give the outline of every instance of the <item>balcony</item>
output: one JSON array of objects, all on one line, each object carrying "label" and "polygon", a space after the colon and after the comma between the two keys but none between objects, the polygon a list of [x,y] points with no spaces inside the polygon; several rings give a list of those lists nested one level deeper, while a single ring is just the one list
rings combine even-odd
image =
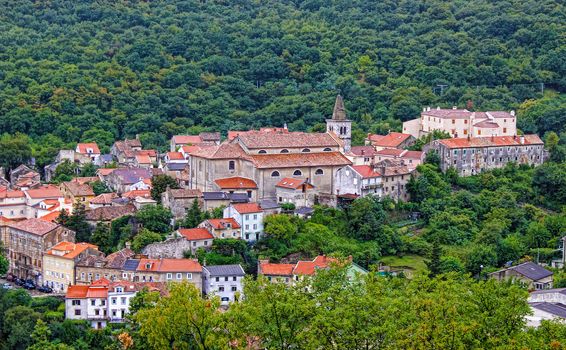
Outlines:
[{"label": "balcony", "polygon": [[383,186],[383,184],[381,183],[377,184],[364,184],[362,185],[362,189],[373,189],[382,188]]},{"label": "balcony", "polygon": [[108,316],[107,315],[103,315],[87,314],[87,319],[90,320],[104,320],[108,318]]}]

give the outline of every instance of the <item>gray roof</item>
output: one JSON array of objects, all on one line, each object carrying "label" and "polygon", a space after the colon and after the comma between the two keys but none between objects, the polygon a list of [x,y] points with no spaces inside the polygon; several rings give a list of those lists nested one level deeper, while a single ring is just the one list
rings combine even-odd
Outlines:
[{"label": "gray roof", "polygon": [[245,203],[249,202],[248,194],[244,193],[232,193],[232,194],[224,192],[203,192],[203,200],[229,200],[232,202]]},{"label": "gray roof", "polygon": [[565,318],[566,318],[566,305],[559,303],[537,302],[533,303],[529,303],[530,306],[537,309],[554,315],[558,317]]},{"label": "gray roof", "polygon": [[536,290],[532,292],[530,293],[534,295],[541,294],[554,294],[554,293],[566,295],[566,288],[553,288],[555,289],[550,289]]},{"label": "gray roof", "polygon": [[276,209],[280,207],[280,206],[276,201],[272,200],[263,200],[259,202],[261,208],[265,210],[274,209]]},{"label": "gray roof", "polygon": [[209,272],[210,276],[242,276],[246,275],[242,267],[238,264],[239,265],[225,265],[207,266],[203,266],[203,269],[205,269]]},{"label": "gray roof", "polygon": [[129,259],[124,263],[123,268],[124,270],[129,271],[136,271],[139,264],[140,259]]},{"label": "gray roof", "polygon": [[526,262],[509,268],[514,270],[520,274],[532,280],[536,281],[547,277],[552,275],[554,273],[532,262]]},{"label": "gray roof", "polygon": [[314,211],[314,209],[310,207],[301,207],[293,211],[296,213],[294,214],[305,215],[309,215],[313,213]]},{"label": "gray roof", "polygon": [[151,178],[153,174],[150,169],[138,168],[120,168],[113,171],[111,174],[120,178],[124,184],[132,184],[136,183],[142,179]]},{"label": "gray roof", "polygon": [[187,164],[185,163],[168,163],[166,166],[169,171],[180,171],[184,170],[187,166]]},{"label": "gray roof", "polygon": [[100,161],[104,162],[105,163],[109,163],[113,161],[113,158],[111,154],[101,154],[99,157]]}]

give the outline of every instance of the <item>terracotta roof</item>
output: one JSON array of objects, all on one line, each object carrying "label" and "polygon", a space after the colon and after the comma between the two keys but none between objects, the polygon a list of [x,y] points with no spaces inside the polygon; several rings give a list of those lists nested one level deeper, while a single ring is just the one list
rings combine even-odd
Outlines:
[{"label": "terracotta roof", "polygon": [[293,274],[293,270],[296,266],[293,264],[286,264],[266,263],[260,263],[260,273],[264,275],[285,276],[290,276]]},{"label": "terracotta roof", "polygon": [[400,156],[406,151],[402,149],[391,148],[389,149],[384,149],[377,152],[376,151],[376,155],[392,156],[396,156],[396,157]]},{"label": "terracotta roof", "polygon": [[196,261],[192,259],[171,259],[165,258],[163,259],[140,259],[138,266],[137,271],[143,271],[166,272],[202,272],[202,266]]},{"label": "terracotta roof", "polygon": [[94,209],[87,210],[85,214],[86,220],[91,221],[109,221],[128,215],[135,213],[136,209],[133,205],[125,205],[123,206],[107,206],[101,207]]},{"label": "terracotta roof", "polygon": [[242,135],[248,133],[260,132],[269,133],[289,133],[288,129],[284,128],[270,127],[265,127],[258,130],[238,131],[228,131],[228,141],[231,141],[237,137],[237,136]]},{"label": "terracotta roof", "polygon": [[0,216],[0,223],[9,223],[14,222],[14,221],[10,219],[3,216]]},{"label": "terracotta roof", "polygon": [[23,231],[37,235],[42,236],[58,228],[60,225],[47,221],[36,218],[32,218],[17,222],[12,224],[11,227]]},{"label": "terracotta roof", "polygon": [[214,239],[214,236],[204,228],[193,228],[191,229],[181,228],[179,229],[178,230],[179,234],[186,238],[186,239],[191,241],[195,240],[199,240]]},{"label": "terracotta roof", "polygon": [[99,174],[101,176],[106,176],[112,173],[117,168],[101,168],[97,169],[97,174]]},{"label": "terracotta roof", "polygon": [[71,180],[71,181],[80,183],[81,184],[86,184],[92,182],[99,181],[99,178],[95,176],[93,177],[77,177]]},{"label": "terracotta roof", "polygon": [[25,193],[23,191],[17,190],[3,190],[5,191],[0,191],[0,198],[16,198],[25,197]]},{"label": "terracotta roof", "polygon": [[137,164],[151,164],[151,160],[149,156],[147,155],[142,154],[138,154],[135,156]]},{"label": "terracotta roof", "polygon": [[[284,178],[276,184],[276,187],[278,187],[290,189],[297,189],[302,188],[303,184],[305,183],[306,179],[296,178]],[[314,188],[313,184],[307,183],[306,186],[309,189]]]},{"label": "terracotta roof", "polygon": [[356,171],[356,172],[362,176],[362,178],[371,178],[380,177],[381,175],[379,172],[375,171],[373,167],[368,165],[355,165],[351,167]]},{"label": "terracotta roof", "polygon": [[256,189],[257,185],[254,180],[248,178],[240,177],[230,177],[228,178],[216,179],[215,182],[221,190],[222,189]]},{"label": "terracotta roof", "polygon": [[200,132],[199,135],[203,142],[209,141],[210,142],[215,142],[220,141],[221,137],[219,132]]},{"label": "terracotta roof", "polygon": [[109,193],[103,193],[97,196],[90,200],[90,204],[111,204],[113,199],[117,197],[117,194],[113,192]]},{"label": "terracotta roof", "polygon": [[373,156],[376,152],[374,147],[372,146],[355,146],[351,147],[351,153],[356,156]]},{"label": "terracotta roof", "polygon": [[108,294],[108,286],[104,286],[94,287],[90,286],[87,292],[87,298],[97,298],[101,299],[103,298],[107,298]]},{"label": "terracotta roof", "polygon": [[432,109],[425,111],[421,113],[422,115],[435,117],[442,118],[456,119],[463,118],[469,118],[471,115],[473,113],[465,109],[442,109],[436,108],[438,109]]},{"label": "terracotta roof", "polygon": [[420,159],[424,156],[424,152],[420,151],[406,151],[402,156],[403,158]]},{"label": "terracotta roof", "polygon": [[395,132],[391,132],[387,135],[371,135],[373,134],[368,135],[368,139],[371,141],[374,146],[387,147],[397,147],[413,135]]},{"label": "terracotta roof", "polygon": [[79,298],[86,298],[88,293],[89,287],[88,285],[69,285],[67,289],[67,291],[65,297],[69,299],[70,298],[76,299]]},{"label": "terracotta roof", "polygon": [[223,218],[221,219],[208,219],[207,222],[211,224],[210,225],[216,229],[224,229],[226,228],[226,224],[230,224],[231,228],[237,229],[241,227],[235,219],[231,218]]},{"label": "terracotta roof", "polygon": [[59,217],[61,212],[59,211],[53,211],[39,218],[42,220],[51,222],[55,222]]},{"label": "terracotta roof", "polygon": [[240,140],[248,149],[277,148],[327,147],[338,147],[337,143],[331,136],[326,133],[315,133],[293,132],[272,132],[251,131],[237,135]]},{"label": "terracotta roof", "polygon": [[180,152],[167,152],[166,155],[170,160],[185,160],[185,159],[182,153]]},{"label": "terracotta roof", "polygon": [[142,156],[157,157],[157,151],[153,149],[148,149],[150,150],[139,150],[135,151],[135,155],[138,156]]},{"label": "terracotta roof", "polygon": [[56,186],[52,185],[46,185],[38,188],[26,190],[27,195],[31,197],[32,198],[56,198],[63,197],[63,196],[60,190]]},{"label": "terracotta roof", "polygon": [[94,196],[94,192],[91,187],[87,184],[82,184],[76,181],[67,181],[69,182],[65,182],[61,183],[61,186],[66,187],[69,192],[74,196]]},{"label": "terracotta roof", "polygon": [[262,212],[263,211],[259,204],[257,203],[240,203],[236,204],[232,204],[232,206],[237,212],[241,214],[254,213]]},{"label": "terracotta roof", "polygon": [[438,140],[438,142],[449,148],[461,148],[484,147],[520,146],[523,145],[542,145],[544,144],[538,135],[534,134],[529,135],[524,135],[524,144],[520,143],[521,136],[499,136],[483,137],[461,138],[455,138]]},{"label": "terracotta roof", "polygon": [[132,190],[127,192],[126,192],[121,195],[122,198],[134,199],[137,197],[151,198],[151,191],[149,190]]},{"label": "terracotta roof", "polygon": [[352,162],[339,152],[321,152],[319,153],[297,153],[275,154],[265,154],[251,155],[250,157],[258,168],[268,168],[302,167],[325,166],[333,166],[348,165]]},{"label": "terracotta roof", "polygon": [[499,124],[498,124],[495,122],[488,120],[485,120],[478,122],[473,125],[474,127],[485,128],[499,128]]},{"label": "terracotta roof", "polygon": [[337,262],[337,259],[329,258],[325,256],[318,256],[312,261],[298,261],[293,271],[293,274],[298,275],[314,275],[317,269],[328,268],[331,262]]},{"label": "terracotta roof", "polygon": [[210,159],[236,159],[238,158],[247,159],[248,155],[247,155],[239,144],[224,143],[219,145],[204,145],[200,146],[191,152],[192,156]]},{"label": "terracotta roof", "polygon": [[97,144],[95,143],[78,143],[77,146],[78,153],[85,154],[89,154],[88,150],[90,149],[91,152],[89,153],[94,154],[99,154],[101,153]]},{"label": "terracotta roof", "polygon": [[202,192],[198,189],[170,189],[171,196],[174,198],[199,198],[202,196]]},{"label": "terracotta roof", "polygon": [[68,259],[73,259],[83,252],[90,248],[95,249],[99,249],[96,245],[80,242],[82,243],[75,243],[64,241],[58,243],[44,254],[56,256]]},{"label": "terracotta roof", "polygon": [[135,255],[135,252],[128,248],[123,248],[123,249],[117,252],[108,255],[105,260],[106,260],[106,267],[113,268],[121,268],[126,260],[131,257]]},{"label": "terracotta roof", "polygon": [[200,149],[200,146],[194,145],[183,145],[185,146],[181,146],[181,149],[184,153],[191,154]]},{"label": "terracotta roof", "polygon": [[202,142],[202,140],[200,136],[196,135],[174,135],[172,138],[173,143],[179,145],[194,144],[198,144]]}]

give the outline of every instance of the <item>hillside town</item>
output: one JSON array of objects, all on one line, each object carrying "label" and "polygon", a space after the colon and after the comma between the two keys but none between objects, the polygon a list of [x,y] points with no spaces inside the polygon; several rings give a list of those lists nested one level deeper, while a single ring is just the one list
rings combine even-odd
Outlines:
[{"label": "hillside town", "polygon": [[[163,154],[153,149],[145,149],[138,138],[116,141],[108,154],[102,154],[96,142],[78,143],[75,149],[61,150],[51,164],[42,169],[36,169],[30,164],[2,170],[0,180],[0,236],[9,261],[8,278],[19,285],[64,296],[66,318],[86,320],[95,328],[104,328],[108,323],[125,321],[131,299],[143,288],[167,294],[167,283],[186,282],[192,284],[205,296],[218,296],[224,308],[243,297],[244,268],[240,264],[208,265],[195,259],[199,250],[209,251],[215,240],[234,239],[253,245],[264,237],[264,224],[267,217],[281,213],[303,217],[311,215],[315,206],[341,207],[360,197],[389,198],[395,202],[409,201],[408,182],[419,176],[419,167],[430,153],[437,154],[442,172],[454,170],[461,176],[475,175],[513,163],[531,166],[541,165],[547,157],[543,142],[538,135],[517,135],[515,112],[498,111],[472,112],[463,109],[424,108],[419,118],[403,123],[403,133],[393,132],[383,135],[367,134],[364,145],[352,146],[352,124],[342,97],[337,95],[332,113],[326,120],[326,132],[316,133],[289,131],[286,125],[243,131],[228,131],[226,139],[218,132],[204,132],[197,135],[176,135],[171,138],[169,151]],[[165,239],[152,242],[134,250],[129,241],[117,251],[104,251],[92,243],[80,241],[76,232],[67,228],[62,217],[68,217],[80,208],[91,230],[104,225],[109,227],[113,222],[158,205],[171,212],[170,232]],[[489,276],[496,279],[519,278],[535,290],[533,305],[539,319],[563,315],[566,309],[557,302],[550,308],[542,308],[549,301],[539,299],[552,288],[552,272],[532,262],[528,265],[510,266]],[[309,259],[274,264],[264,259],[258,260],[257,275],[264,275],[269,281],[292,284],[340,261],[320,254]],[[184,227],[187,211],[218,212],[218,217],[209,217],[191,227]],[[447,133],[448,138],[430,140],[421,151],[411,150],[416,141],[434,132]],[[61,164],[76,168],[76,175],[67,181],[53,182]],[[173,180],[155,196],[155,179],[164,175]],[[350,279],[369,272],[348,260]],[[79,168],[94,165],[95,176],[79,176]],[[95,183],[106,189],[95,194]],[[143,225],[138,222],[133,224],[140,230]]]}]

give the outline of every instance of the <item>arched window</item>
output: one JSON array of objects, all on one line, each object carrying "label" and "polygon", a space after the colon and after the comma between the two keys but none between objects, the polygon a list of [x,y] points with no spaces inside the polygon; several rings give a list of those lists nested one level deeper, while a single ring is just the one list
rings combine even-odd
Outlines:
[{"label": "arched window", "polygon": [[302,172],[300,170],[296,170],[293,172],[293,176],[302,176]]},{"label": "arched window", "polygon": [[229,170],[235,170],[235,161],[231,160],[229,162]]},{"label": "arched window", "polygon": [[283,149],[279,152],[282,153],[289,153],[289,150],[287,149]]},{"label": "arched window", "polygon": [[258,154],[266,154],[267,153],[266,150],[260,150],[259,149]]},{"label": "arched window", "polygon": [[329,147],[325,148],[322,150],[325,152],[330,152],[331,150],[331,148],[327,148]]},{"label": "arched window", "polygon": [[310,149],[306,148],[302,150],[303,153],[307,153],[310,152]]},{"label": "arched window", "polygon": [[315,172],[315,175],[323,175],[324,173],[325,172],[321,169],[317,169]]},{"label": "arched window", "polygon": [[274,171],[271,173],[271,177],[280,177],[280,173],[278,171]]}]

